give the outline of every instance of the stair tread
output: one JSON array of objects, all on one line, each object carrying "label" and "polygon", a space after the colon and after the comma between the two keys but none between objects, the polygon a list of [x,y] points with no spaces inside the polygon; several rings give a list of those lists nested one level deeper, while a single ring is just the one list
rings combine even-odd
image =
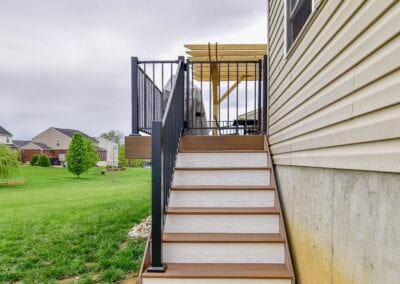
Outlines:
[{"label": "stair tread", "polygon": [[283,243],[284,239],[282,235],[278,233],[273,233],[269,234],[263,233],[224,233],[163,233],[163,242],[172,242],[199,243],[261,243]]},{"label": "stair tread", "polygon": [[243,208],[237,207],[169,207],[167,210],[167,214],[279,214],[279,209],[274,207],[241,207]]},{"label": "stair tread", "polygon": [[238,278],[261,279],[291,279],[292,275],[289,270],[286,264],[249,264],[245,263],[241,264],[210,264],[184,263],[180,264],[176,263],[167,263],[167,270],[163,273],[150,273],[146,271],[141,275],[145,278],[220,278]]},{"label": "stair tread", "polygon": [[271,170],[271,167],[266,166],[268,167],[262,166],[258,167],[248,166],[249,167],[241,166],[232,167],[228,166],[220,167],[221,166],[212,167],[214,166],[202,167],[191,166],[189,167],[176,167],[175,170],[187,171],[191,171],[212,170],[212,171],[217,170],[247,170],[245,171],[253,170]]},{"label": "stair tread", "polygon": [[235,149],[227,150],[185,150],[181,149],[180,151],[179,149],[179,153],[268,153],[268,151],[264,150],[233,150]]},{"label": "stair tread", "polygon": [[275,188],[274,186],[260,185],[250,186],[252,185],[244,186],[242,185],[238,186],[234,186],[230,185],[228,186],[202,185],[173,185],[171,189],[172,190],[274,190]]}]

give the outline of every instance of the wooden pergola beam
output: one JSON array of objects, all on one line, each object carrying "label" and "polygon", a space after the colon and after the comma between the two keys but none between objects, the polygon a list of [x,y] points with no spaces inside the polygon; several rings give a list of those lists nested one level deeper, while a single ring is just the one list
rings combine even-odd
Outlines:
[{"label": "wooden pergola beam", "polygon": [[[217,57],[215,56],[211,56],[211,61],[254,61],[258,61],[263,59],[263,57],[261,56],[222,56],[218,55]],[[209,62],[210,61],[210,57],[206,56],[202,57],[198,56],[200,57],[188,57],[188,60],[194,62],[202,61],[207,62]]]},{"label": "wooden pergola beam", "polygon": [[209,56],[209,54],[213,57],[217,56],[215,55],[222,56],[262,56],[266,55],[266,51],[262,50],[217,50],[219,51],[213,50],[209,51],[203,50],[205,51],[186,51],[187,54],[193,57],[205,57]]},{"label": "wooden pergola beam", "polygon": [[[220,76],[219,79],[221,81],[229,81],[233,82],[237,80],[238,79],[237,76],[229,76],[231,77],[225,76]],[[210,78],[208,77],[205,78],[204,75],[201,79],[201,76],[193,76],[193,79],[197,81],[201,81],[206,82],[210,81]],[[244,79],[245,81],[247,77],[247,81],[256,81],[259,79],[258,76],[253,76],[255,75],[251,76],[244,77]]]},{"label": "wooden pergola beam", "polygon": [[220,97],[219,102],[219,104],[223,102],[235,88],[239,86],[238,85],[246,78],[243,76],[241,76],[238,81],[237,81],[226,91],[222,97]]},{"label": "wooden pergola beam", "polygon": [[[220,50],[267,50],[267,45],[265,44],[220,44],[214,45],[216,44],[210,44],[210,48],[214,51],[217,47],[219,51]],[[208,44],[185,44],[184,47],[189,49],[192,50],[208,50],[209,46]]]}]

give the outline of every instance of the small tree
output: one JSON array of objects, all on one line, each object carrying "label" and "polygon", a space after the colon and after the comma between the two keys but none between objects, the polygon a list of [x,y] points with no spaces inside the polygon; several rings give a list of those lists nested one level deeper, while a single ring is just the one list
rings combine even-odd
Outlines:
[{"label": "small tree", "polygon": [[36,166],[38,161],[39,155],[35,154],[33,154],[31,158],[30,165],[35,166]]},{"label": "small tree", "polygon": [[118,150],[118,164],[121,166],[126,166],[128,164],[128,160],[125,157],[125,145],[121,145]]},{"label": "small tree", "polygon": [[70,172],[74,174],[79,178],[81,173],[85,172],[88,166],[87,157],[87,143],[84,137],[79,132],[75,132],[72,137],[72,138],[67,155],[66,159],[67,163],[67,167]]},{"label": "small tree", "polygon": [[37,165],[43,167],[50,167],[51,164],[50,161],[49,157],[46,155],[40,155],[37,161]]},{"label": "small tree", "polygon": [[86,165],[88,171],[91,167],[97,166],[96,165],[96,164],[99,159],[97,151],[93,143],[92,139],[87,138],[85,142],[86,144]]},{"label": "small tree", "polygon": [[15,173],[18,167],[18,152],[14,151],[4,144],[0,143],[0,178],[2,178],[6,179],[12,177]]}]

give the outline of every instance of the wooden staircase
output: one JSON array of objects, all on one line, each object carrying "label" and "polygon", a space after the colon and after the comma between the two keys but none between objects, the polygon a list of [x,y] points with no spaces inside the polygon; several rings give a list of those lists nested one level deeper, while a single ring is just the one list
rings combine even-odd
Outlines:
[{"label": "wooden staircase", "polygon": [[147,272],[150,255],[147,247],[141,271],[140,279],[143,284],[163,283],[170,284],[193,283],[197,284],[210,283],[248,283],[291,284],[295,283],[294,276],[284,224],[270,156],[265,136],[185,136],[181,139],[171,191],[163,235],[163,262],[167,264],[167,269],[164,273]]}]

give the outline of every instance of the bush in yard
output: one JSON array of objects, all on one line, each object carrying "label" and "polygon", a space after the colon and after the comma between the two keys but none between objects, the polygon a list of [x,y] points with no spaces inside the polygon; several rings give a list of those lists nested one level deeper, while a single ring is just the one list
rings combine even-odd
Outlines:
[{"label": "bush in yard", "polygon": [[6,179],[12,177],[15,173],[18,167],[18,153],[10,148],[4,144],[0,143],[0,178],[2,178]]},{"label": "bush in yard", "polygon": [[32,166],[36,166],[37,164],[38,158],[39,160],[39,155],[35,154],[33,155],[32,155],[30,163]]},{"label": "bush in yard", "polygon": [[43,167],[50,167],[51,164],[50,161],[49,157],[45,155],[40,155],[37,161],[37,165]]}]

